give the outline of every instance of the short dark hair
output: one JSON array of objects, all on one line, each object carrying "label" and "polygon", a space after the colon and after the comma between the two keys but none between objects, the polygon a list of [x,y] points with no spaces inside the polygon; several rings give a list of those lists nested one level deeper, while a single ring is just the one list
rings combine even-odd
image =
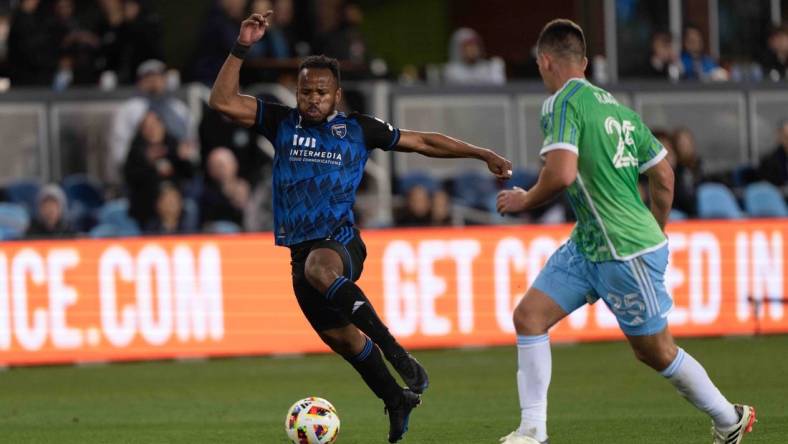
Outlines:
[{"label": "short dark hair", "polygon": [[298,69],[299,74],[304,69],[316,68],[317,69],[329,69],[336,80],[338,86],[340,83],[340,69],[338,60],[324,55],[314,55],[308,57],[301,62]]},{"label": "short dark hair", "polygon": [[668,44],[672,44],[673,38],[671,34],[665,31],[658,31],[653,33],[651,37],[651,43],[658,42]]},{"label": "short dark hair", "polygon": [[773,26],[770,31],[769,36],[770,38],[779,34],[784,34],[788,35],[788,25],[784,24],[781,25]]},{"label": "short dark hair", "polygon": [[555,19],[546,24],[542,30],[538,39],[537,46],[539,52],[548,52],[563,58],[569,58],[579,61],[585,57],[586,51],[586,40],[582,28],[573,21],[566,19]]},{"label": "short dark hair", "polygon": [[703,36],[703,32],[699,25],[698,25],[694,23],[690,22],[686,24],[685,24],[683,28],[682,37],[686,37],[690,30],[694,30],[699,32]]}]

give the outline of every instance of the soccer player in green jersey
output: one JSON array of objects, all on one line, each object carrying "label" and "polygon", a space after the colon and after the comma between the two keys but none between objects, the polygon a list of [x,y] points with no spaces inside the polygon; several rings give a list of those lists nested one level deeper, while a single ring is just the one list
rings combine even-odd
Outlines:
[{"label": "soccer player in green jersey", "polygon": [[[569,20],[559,19],[546,24],[537,43],[539,72],[551,96],[544,103],[540,119],[545,141],[540,153],[545,162],[536,185],[529,190],[516,189],[499,192],[496,209],[502,213],[518,213],[546,203],[565,190],[578,220],[569,240],[553,254],[515,310],[513,319],[517,334],[518,360],[517,380],[521,410],[521,423],[518,429],[500,440],[506,444],[546,444],[547,391],[551,375],[551,359],[548,329],[582,305],[601,298],[615,315],[637,358],[660,373],[691,403],[712,418],[713,444],[738,444],[755,421],[755,411],[751,406],[731,404],[713,384],[703,367],[689,354],[676,345],[668,329],[666,318],[673,303],[663,284],[669,254],[664,232],[673,196],[673,171],[665,158],[666,152],[635,112],[619,104],[611,94],[584,80],[586,65],[584,33],[578,25]],[[649,210],[640,199],[637,186],[639,173],[647,175],[652,203]]]}]

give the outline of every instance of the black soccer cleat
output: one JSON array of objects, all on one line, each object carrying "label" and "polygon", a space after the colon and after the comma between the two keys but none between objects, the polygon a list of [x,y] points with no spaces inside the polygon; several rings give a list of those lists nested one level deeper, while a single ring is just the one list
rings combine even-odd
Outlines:
[{"label": "black soccer cleat", "polygon": [[415,358],[411,354],[407,353],[400,357],[392,360],[391,362],[394,367],[402,378],[405,383],[411,391],[417,394],[421,394],[429,387],[429,378],[427,372]]},{"label": "black soccer cleat", "polygon": [[421,404],[421,396],[407,389],[404,389],[399,402],[396,406],[392,405],[387,405],[384,410],[389,417],[390,426],[389,435],[389,443],[395,443],[401,440],[406,432],[408,431],[409,419],[412,410]]}]

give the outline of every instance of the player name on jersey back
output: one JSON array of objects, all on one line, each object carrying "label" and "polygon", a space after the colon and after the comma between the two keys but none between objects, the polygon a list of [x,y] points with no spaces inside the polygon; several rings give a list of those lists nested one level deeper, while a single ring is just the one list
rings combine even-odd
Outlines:
[{"label": "player name on jersey back", "polygon": [[542,108],[541,126],[544,134],[543,156],[555,149],[568,150],[578,155],[578,172],[576,180],[566,191],[578,221],[571,236],[582,252],[591,261],[627,260],[661,247],[667,241],[655,219],[640,197],[638,186],[638,176],[663,159],[666,151],[635,112],[619,103],[610,93],[589,83],[584,79],[570,79],[562,88],[546,100]]}]

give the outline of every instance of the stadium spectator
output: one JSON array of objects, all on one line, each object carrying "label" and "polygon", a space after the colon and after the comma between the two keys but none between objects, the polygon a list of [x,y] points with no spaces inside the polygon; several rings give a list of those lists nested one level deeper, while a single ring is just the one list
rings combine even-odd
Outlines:
[{"label": "stadium spectator", "polygon": [[200,205],[201,225],[205,226],[217,221],[228,221],[240,226],[244,226],[244,212],[250,198],[250,187],[248,182],[238,176],[238,163],[232,151],[225,147],[217,147],[211,151],[207,163],[207,175],[205,179]]},{"label": "stadium spectator", "polygon": [[26,233],[26,238],[56,238],[71,237],[76,234],[69,224],[66,216],[67,204],[66,196],[62,189],[56,184],[50,184],[41,188],[36,199],[37,211]]},{"label": "stadium spectator", "polygon": [[[697,152],[695,139],[689,128],[683,127],[675,130],[672,140],[673,151],[675,151],[676,166],[674,168],[674,196],[673,207],[693,217],[696,213],[696,188],[704,179],[701,162]],[[665,147],[670,151],[671,142]],[[667,140],[663,138],[661,141],[664,145]]]},{"label": "stadium spectator", "polygon": [[163,59],[164,53],[162,45],[163,32],[160,17],[152,11],[147,3],[140,0],[98,0],[101,14],[97,27],[97,32],[101,43],[100,54],[97,65],[101,71],[112,71],[116,76],[117,82],[125,85],[135,83],[137,68],[144,62],[152,59],[159,60]]},{"label": "stadium spectator", "polygon": [[396,225],[405,227],[426,226],[431,225],[431,201],[430,190],[424,184],[416,184],[407,189],[405,205],[395,219]]},{"label": "stadium spectator", "polygon": [[315,36],[312,46],[314,53],[321,54],[341,60],[361,64],[365,63],[367,59],[367,46],[360,29],[364,19],[362,10],[357,4],[340,1],[328,1],[320,3],[318,11],[320,32]]},{"label": "stadium spectator", "polygon": [[211,85],[227,55],[229,50],[236,40],[238,26],[245,17],[246,9],[246,0],[217,0],[210,10],[199,34],[196,58],[193,65],[193,78],[207,85]]},{"label": "stadium spectator", "polygon": [[727,80],[727,72],[719,66],[715,59],[705,51],[705,42],[701,30],[692,24],[685,27],[683,41],[683,50],[681,54],[681,60],[683,73],[682,78],[696,80]]},{"label": "stadium spectator", "polygon": [[0,7],[0,77],[5,77],[6,79],[9,75],[8,68],[8,41],[11,23],[10,20],[11,18],[8,10]]},{"label": "stadium spectator", "polygon": [[295,55],[301,57],[309,55],[310,47],[307,42],[300,41],[294,20],[295,18],[295,6],[293,0],[276,0],[273,7],[274,12],[273,19],[273,26],[280,31],[288,45],[288,51],[291,55]]},{"label": "stadium spectator", "polygon": [[[291,55],[291,45],[282,29],[278,27],[277,22],[274,22],[272,26],[266,33],[265,38],[260,41],[258,45],[253,46],[247,56],[250,58],[273,58],[278,59],[289,58]],[[270,10],[273,10],[275,6],[272,0],[253,0],[250,8],[252,13],[256,13],[263,14]]]},{"label": "stadium spectator", "polygon": [[8,39],[8,53],[9,75],[13,86],[49,86],[52,82],[56,66],[56,47],[50,44],[50,37],[47,29],[42,27],[40,17],[43,13],[40,0],[21,0],[12,15]]},{"label": "stadium spectator", "polygon": [[766,76],[773,81],[778,81],[788,78],[788,24],[773,28],[768,39],[768,49],[762,61],[762,68]]},{"label": "stadium spectator", "polygon": [[773,151],[768,154],[761,159],[758,170],[758,175],[761,179],[769,182],[779,187],[785,186],[788,181],[788,120],[784,120],[778,128],[778,144]]},{"label": "stadium spectator", "polygon": [[667,153],[666,158],[674,170],[677,166],[678,162],[673,136],[669,131],[662,129],[656,128],[651,132],[654,136],[662,145],[666,149]]},{"label": "stadium spectator", "polygon": [[264,165],[270,164],[270,160],[258,146],[258,136],[252,129],[242,128],[235,125],[225,116],[204,104],[202,114],[202,118],[199,125],[200,155],[203,171],[208,170],[207,162],[213,149],[217,147],[226,147],[230,149],[237,159],[239,176],[248,182],[252,188],[256,187],[263,177]]},{"label": "stadium spectator", "polygon": [[674,48],[672,36],[666,32],[656,32],[651,39],[651,51],[649,59],[643,70],[639,74],[644,77],[678,80],[681,74],[682,66],[679,57]]},{"label": "stadium spectator", "polygon": [[109,137],[109,149],[107,177],[116,178],[120,166],[124,163],[130,148],[130,144],[142,121],[147,112],[154,112],[164,124],[167,133],[181,143],[189,143],[193,132],[193,124],[191,115],[186,104],[168,91],[166,77],[166,66],[163,62],[156,60],[148,60],[140,65],[137,69],[137,95],[124,103],[114,115]]},{"label": "stadium spectator", "polygon": [[192,177],[194,173],[190,153],[171,136],[166,131],[164,124],[155,112],[147,112],[140,125],[139,130],[131,146],[124,167],[124,175],[130,202],[129,214],[137,221],[140,227],[147,227],[155,213],[155,206],[161,182],[166,181],[172,181],[179,187],[184,187],[187,180]]},{"label": "stadium spectator", "polygon": [[[655,128],[651,131],[654,136],[662,145],[667,150],[666,159],[674,171],[677,169],[677,157],[672,135],[666,130],[659,128]],[[639,177],[638,188],[641,198],[648,208],[650,206],[650,194],[648,188],[648,176],[641,174]],[[675,198],[679,193],[684,194],[684,191],[675,189],[673,207],[676,208],[676,202]]]},{"label": "stadium spectator", "polygon": [[452,224],[452,204],[450,195],[444,189],[439,189],[433,193],[431,211],[430,215],[431,221],[431,225],[436,226],[447,226]]},{"label": "stadium spectator", "polygon": [[192,230],[187,225],[184,210],[184,206],[183,197],[179,188],[171,182],[167,181],[163,181],[159,185],[158,191],[155,202],[155,214],[150,220],[145,227],[145,233],[152,234],[172,234],[187,233]]},{"label": "stadium spectator", "polygon": [[74,0],[55,0],[52,6],[52,13],[48,14],[44,25],[47,29],[50,40],[49,44],[57,49],[57,71],[53,80],[53,88],[58,91],[64,90],[73,84],[80,85],[96,84],[99,78],[96,63],[96,58],[100,45],[99,37],[92,31],[89,21],[84,17],[78,16],[76,12],[76,5]]},{"label": "stadium spectator", "polygon": [[449,50],[449,62],[444,69],[444,78],[447,83],[460,84],[492,84],[499,85],[506,83],[505,65],[502,59],[495,57],[488,59],[486,58],[484,46],[481,38],[477,32],[469,28],[460,28],[454,32],[451,38]]}]

